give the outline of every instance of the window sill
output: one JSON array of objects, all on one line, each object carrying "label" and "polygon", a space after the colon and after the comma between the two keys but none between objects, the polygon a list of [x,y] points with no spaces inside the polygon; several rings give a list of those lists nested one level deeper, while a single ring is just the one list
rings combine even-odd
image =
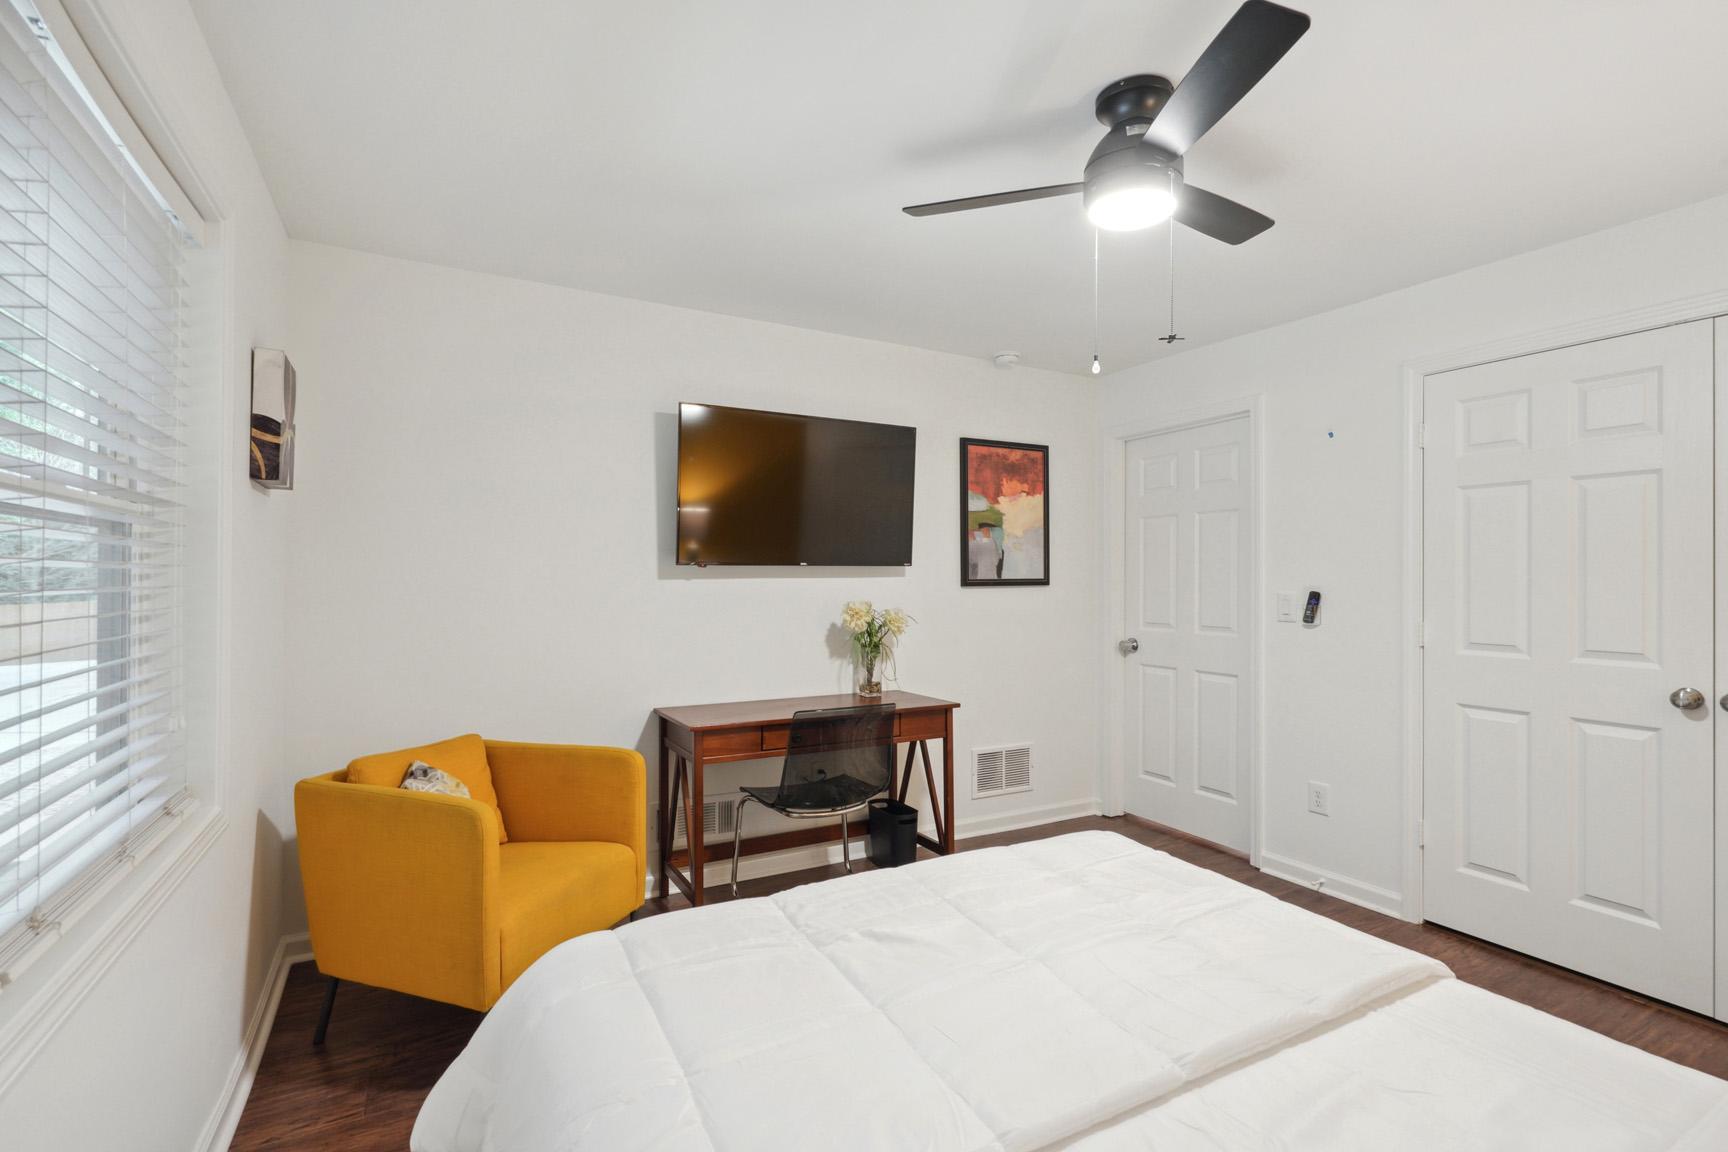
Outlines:
[{"label": "window sill", "polygon": [[[93,894],[51,932],[44,933],[0,977],[0,1095],[4,1094],[22,1071],[103,977],[226,829],[227,820],[220,809],[196,801],[184,809],[160,840],[139,856],[132,868],[116,872],[101,891]],[[30,979],[20,979],[31,967]]]}]

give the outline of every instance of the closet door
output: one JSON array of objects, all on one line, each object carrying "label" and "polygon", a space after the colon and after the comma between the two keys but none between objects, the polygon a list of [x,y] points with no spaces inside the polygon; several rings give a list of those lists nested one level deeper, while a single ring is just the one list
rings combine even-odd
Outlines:
[{"label": "closet door", "polygon": [[1700,321],[1427,377],[1425,391],[1425,912],[1427,919],[1707,1014],[1714,1005],[1714,610],[1713,325]]}]

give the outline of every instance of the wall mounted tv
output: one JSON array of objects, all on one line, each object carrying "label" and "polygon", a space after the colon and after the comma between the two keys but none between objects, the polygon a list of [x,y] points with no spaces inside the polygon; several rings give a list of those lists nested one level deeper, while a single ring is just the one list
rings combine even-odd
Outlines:
[{"label": "wall mounted tv", "polygon": [[796,565],[902,566],[911,564],[916,428],[690,403],[679,408],[676,563],[683,565]]}]

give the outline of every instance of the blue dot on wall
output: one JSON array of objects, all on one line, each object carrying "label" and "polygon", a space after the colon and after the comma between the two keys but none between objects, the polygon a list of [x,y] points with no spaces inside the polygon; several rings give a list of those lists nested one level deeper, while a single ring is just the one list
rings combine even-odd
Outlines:
[{"label": "blue dot on wall", "polygon": [[1330,429],[1327,434],[1329,439],[1334,438],[1336,433]]}]

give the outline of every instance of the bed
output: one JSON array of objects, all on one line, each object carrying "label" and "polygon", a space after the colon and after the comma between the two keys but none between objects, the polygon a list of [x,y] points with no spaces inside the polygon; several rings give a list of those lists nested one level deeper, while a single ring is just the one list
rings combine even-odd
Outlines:
[{"label": "bed", "polygon": [[411,1139],[414,1152],[561,1152],[580,1149],[733,1152],[804,1148],[1119,1152],[1124,1149],[1589,1148],[1702,1150],[1728,1148],[1728,1085],[1454,980],[1444,966],[1108,832],[1086,832],[854,875],[748,900],[667,915],[568,942],[541,958],[500,1000],[424,1103]]}]

